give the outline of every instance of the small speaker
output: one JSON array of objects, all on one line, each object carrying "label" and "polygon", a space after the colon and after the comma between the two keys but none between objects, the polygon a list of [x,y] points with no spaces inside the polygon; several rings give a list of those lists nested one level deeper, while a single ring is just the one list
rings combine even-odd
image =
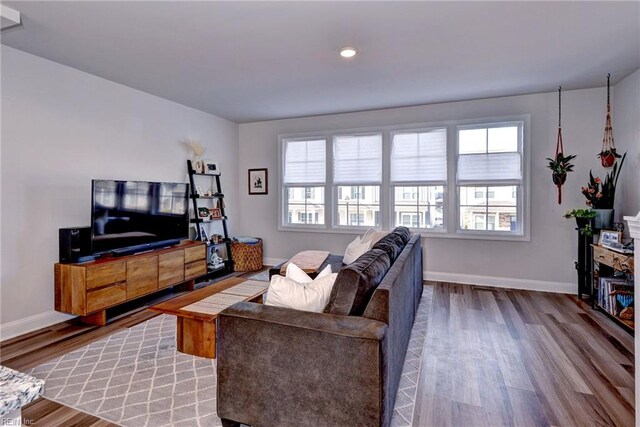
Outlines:
[{"label": "small speaker", "polygon": [[79,227],[63,228],[59,229],[59,259],[60,263],[72,263],[80,261],[91,255],[91,229],[90,225],[85,227]]}]

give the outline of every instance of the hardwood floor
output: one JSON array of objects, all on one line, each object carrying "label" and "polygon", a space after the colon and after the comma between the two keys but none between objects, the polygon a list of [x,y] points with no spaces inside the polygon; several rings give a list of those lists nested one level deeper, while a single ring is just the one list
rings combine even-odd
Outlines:
[{"label": "hardwood floor", "polygon": [[[419,379],[414,420],[414,426],[508,426],[512,425],[537,426],[634,426],[634,369],[633,338],[600,313],[594,312],[585,304],[568,295],[478,287],[436,282],[428,336]],[[0,362],[4,365],[23,371],[120,330],[144,321],[156,315],[147,310],[125,315],[103,327],[85,326],[68,322],[2,343],[0,347]],[[63,405],[42,398],[23,408],[23,416],[31,425],[105,427],[113,424]]]},{"label": "hardwood floor", "polygon": [[573,296],[536,292],[488,288],[435,282],[432,313],[429,323],[429,334],[421,366],[414,418],[415,426],[509,426],[514,425],[537,426],[634,426],[634,367],[633,338],[600,313],[595,312]]}]

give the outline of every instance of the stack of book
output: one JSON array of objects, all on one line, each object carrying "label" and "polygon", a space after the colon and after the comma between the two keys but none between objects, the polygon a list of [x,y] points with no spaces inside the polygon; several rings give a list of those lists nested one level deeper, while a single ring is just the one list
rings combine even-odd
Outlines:
[{"label": "stack of book", "polygon": [[605,277],[599,277],[598,300],[597,302],[600,307],[613,316],[619,316],[620,312],[625,308],[633,305],[633,287],[625,278]]}]

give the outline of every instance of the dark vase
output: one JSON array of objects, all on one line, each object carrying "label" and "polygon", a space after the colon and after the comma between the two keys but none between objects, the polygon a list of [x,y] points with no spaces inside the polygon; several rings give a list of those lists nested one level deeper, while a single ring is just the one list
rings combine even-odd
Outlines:
[{"label": "dark vase", "polygon": [[593,218],[575,217],[577,226],[579,229],[583,229],[584,228],[592,223]]},{"label": "dark vase", "polygon": [[554,172],[552,176],[553,179],[553,183],[556,185],[562,185],[565,183],[567,176],[567,174],[565,173],[561,174],[555,173]]},{"label": "dark vase", "polygon": [[594,227],[596,230],[613,229],[614,215],[614,209],[595,209],[596,213],[596,217],[594,219]]}]

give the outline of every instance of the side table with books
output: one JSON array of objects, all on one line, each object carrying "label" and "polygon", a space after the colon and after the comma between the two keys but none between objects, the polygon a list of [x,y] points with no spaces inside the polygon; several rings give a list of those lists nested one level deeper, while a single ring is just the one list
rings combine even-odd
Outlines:
[{"label": "side table with books", "polygon": [[591,297],[591,302],[593,307],[605,313],[629,332],[634,333],[634,258],[633,253],[622,253],[603,246],[594,244],[592,248],[594,266]]}]

